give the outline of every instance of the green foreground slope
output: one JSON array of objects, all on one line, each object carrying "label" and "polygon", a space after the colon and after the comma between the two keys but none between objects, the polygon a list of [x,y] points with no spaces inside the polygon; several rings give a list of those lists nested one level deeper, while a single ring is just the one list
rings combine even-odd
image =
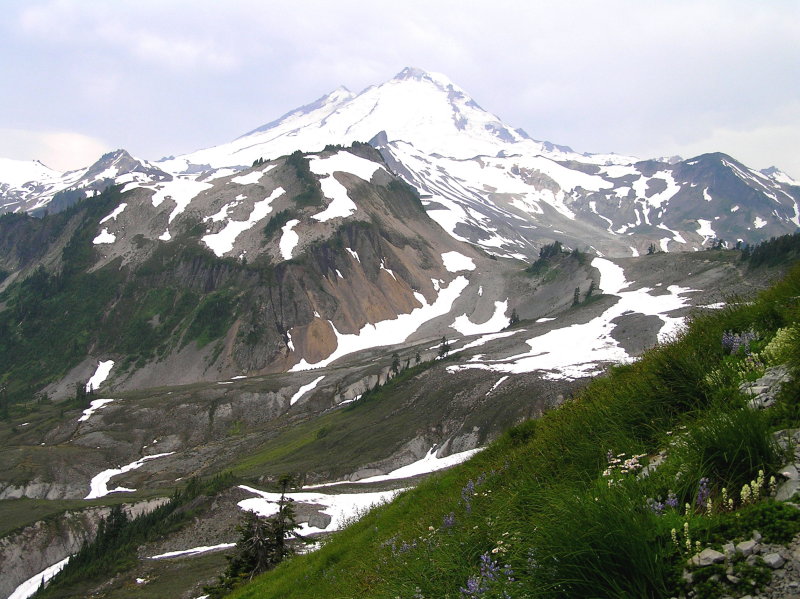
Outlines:
[{"label": "green foreground slope", "polygon": [[[680,338],[649,351],[637,363],[613,368],[606,377],[595,380],[574,401],[513,429],[468,463],[428,479],[329,539],[317,552],[293,558],[233,593],[235,598],[451,597],[676,597],[683,590],[681,576],[687,559],[706,546],[720,548],[722,541],[746,538],[757,527],[768,541],[785,542],[800,529],[800,511],[770,498],[770,479],[792,457],[774,441],[773,431],[799,426],[800,408],[797,369],[800,364],[800,267],[795,267],[783,281],[748,304],[733,303],[721,311],[698,314]],[[775,405],[763,411],[751,408],[740,384],[758,379],[767,368],[786,363],[794,375],[782,388]],[[726,582],[714,582],[715,565],[695,572],[694,589],[699,597],[743,593]],[[769,577],[767,568],[738,562],[737,576],[750,590]],[[731,351],[732,333],[750,345]]]}]

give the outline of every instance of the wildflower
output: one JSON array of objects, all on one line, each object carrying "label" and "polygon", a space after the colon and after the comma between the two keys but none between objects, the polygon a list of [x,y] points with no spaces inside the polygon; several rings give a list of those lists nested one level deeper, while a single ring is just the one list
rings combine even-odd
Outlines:
[{"label": "wildflower", "polygon": [[450,512],[450,513],[444,516],[442,526],[443,529],[447,529],[453,527],[455,524],[456,520],[454,512]]},{"label": "wildflower", "polygon": [[696,506],[703,507],[710,496],[710,491],[708,485],[709,479],[706,477],[702,477],[699,481],[699,487],[696,499]]},{"label": "wildflower", "polygon": [[724,331],[722,338],[722,346],[724,351],[732,355],[738,354],[742,350],[745,355],[750,355],[750,343],[758,338],[758,334],[752,330],[738,334],[734,333],[731,331]]},{"label": "wildflower", "polygon": [[658,501],[651,498],[648,498],[646,502],[648,507],[657,515],[661,515],[664,510],[664,503],[660,501],[660,496]]},{"label": "wildflower", "polygon": [[754,485],[754,491],[755,499],[758,499],[764,486],[765,480],[764,481],[765,474],[763,469],[759,470],[757,478]]},{"label": "wildflower", "polygon": [[684,530],[685,544],[687,551],[691,551],[692,544],[689,529],[689,525],[688,521],[684,523]]},{"label": "wildflower", "polygon": [[713,506],[711,497],[708,497],[706,504],[706,515],[711,515],[711,514],[713,510]]},{"label": "wildflower", "polygon": [[740,494],[742,503],[745,505],[750,503],[752,495],[750,485],[745,484],[742,489]]},{"label": "wildflower", "polygon": [[673,491],[669,489],[666,501],[666,505],[675,510],[678,506],[678,501],[677,497]]},{"label": "wildflower", "polygon": [[680,547],[677,535],[677,531],[674,527],[671,530],[671,536],[673,544],[678,548]]},{"label": "wildflower", "polygon": [[776,480],[774,476],[771,476],[769,480],[769,492],[770,496],[775,496],[777,491],[777,484]]},{"label": "wildflower", "polygon": [[723,487],[721,491],[723,508],[727,507],[728,501],[728,497],[727,488]]}]

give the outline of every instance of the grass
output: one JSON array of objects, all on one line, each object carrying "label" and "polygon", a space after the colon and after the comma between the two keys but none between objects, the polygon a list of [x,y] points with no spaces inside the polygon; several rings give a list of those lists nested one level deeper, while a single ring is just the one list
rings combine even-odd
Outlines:
[{"label": "grass", "polygon": [[[724,331],[758,330],[765,346],[780,327],[794,326],[799,317],[800,267],[753,303],[695,317],[684,336],[650,351],[634,364],[613,368],[607,377],[594,381],[572,401],[510,431],[471,461],[431,478],[332,537],[317,553],[291,559],[231,595],[236,598],[386,597],[579,597],[669,597],[686,591],[679,577],[686,560],[700,548],[747,536],[756,526],[783,540],[800,529],[798,511],[763,498],[768,494],[768,480],[785,458],[771,441],[777,413],[782,426],[797,426],[797,394],[785,391],[772,413],[748,410],[732,375],[719,380],[708,374],[745,357],[727,356],[719,342]],[[708,572],[698,572],[698,596],[711,597],[735,591]],[[737,563],[735,567],[748,580],[763,585],[767,571]],[[640,466],[665,449],[666,461],[649,476],[639,476]],[[792,336],[783,354],[797,371],[798,336]],[[607,461],[609,451],[632,464],[628,472]],[[744,484],[759,488],[759,498],[743,498],[739,491]],[[513,574],[485,575],[492,564]],[[665,502],[674,495],[674,508]]]}]

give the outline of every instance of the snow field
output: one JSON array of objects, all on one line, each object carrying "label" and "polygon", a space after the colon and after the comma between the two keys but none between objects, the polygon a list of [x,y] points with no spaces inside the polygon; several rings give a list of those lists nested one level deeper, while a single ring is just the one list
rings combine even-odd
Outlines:
[{"label": "snow field", "polygon": [[626,313],[638,313],[658,316],[663,323],[658,333],[659,342],[675,334],[683,324],[683,318],[671,317],[667,313],[688,305],[688,299],[681,296],[693,290],[676,286],[668,286],[669,294],[656,296],[650,294],[651,289],[645,288],[629,291],[624,291],[629,285],[621,268],[608,260],[596,257],[591,264],[601,272],[600,286],[604,293],[618,296],[619,300],[602,314],[589,322],[556,329],[526,341],[529,351],[500,360],[484,361],[481,356],[474,357],[468,363],[446,367],[449,373],[474,368],[509,374],[545,371],[544,379],[573,379],[600,373],[603,362],[623,362],[632,359],[611,335],[614,328],[613,320]]}]

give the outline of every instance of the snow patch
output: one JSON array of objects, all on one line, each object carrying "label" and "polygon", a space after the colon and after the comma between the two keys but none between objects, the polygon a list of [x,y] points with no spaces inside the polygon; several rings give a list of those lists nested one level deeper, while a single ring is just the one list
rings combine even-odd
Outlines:
[{"label": "snow patch", "polygon": [[156,555],[149,558],[155,560],[160,559],[164,559],[183,556],[192,556],[213,551],[234,547],[237,543],[224,543],[212,546],[200,546],[184,550],[178,550]]},{"label": "snow patch", "polygon": [[110,244],[115,242],[116,238],[114,234],[108,232],[108,228],[103,228],[100,234],[97,235],[93,240],[93,245],[106,244]]},{"label": "snow patch", "polygon": [[444,266],[449,272],[453,272],[470,271],[475,270],[476,267],[472,259],[456,251],[452,251],[441,254]]},{"label": "snow patch", "polygon": [[374,173],[382,167],[378,164],[346,152],[340,152],[327,158],[314,157],[308,162],[312,172],[323,177],[319,181],[323,195],[331,201],[327,208],[321,212],[311,216],[316,220],[323,222],[340,217],[344,218],[356,212],[357,207],[348,194],[347,188],[334,177],[334,172],[342,172],[351,173],[366,181],[370,181]]},{"label": "snow patch", "polygon": [[302,487],[306,489],[314,489],[347,484],[366,484],[391,480],[400,480],[434,472],[454,466],[467,460],[485,448],[478,448],[456,453],[440,458],[436,456],[437,446],[433,446],[424,457],[417,461],[392,471],[387,474],[369,477],[353,481],[345,480]]},{"label": "snow patch", "polygon": [[111,359],[106,361],[99,361],[96,371],[86,384],[85,389],[87,393],[98,388],[108,377],[112,368],[113,368],[115,362]]},{"label": "snow patch", "polygon": [[281,254],[284,260],[290,260],[294,249],[299,242],[299,236],[293,229],[300,221],[297,219],[292,219],[285,224],[282,228],[282,235],[279,244]]},{"label": "snow patch", "polygon": [[120,487],[113,489],[108,489],[108,484],[113,477],[142,467],[146,461],[155,459],[173,454],[175,452],[168,452],[143,457],[136,461],[116,469],[109,469],[102,472],[91,479],[90,484],[90,492],[84,499],[93,499],[103,497],[111,493],[120,492],[134,492],[135,489]]},{"label": "snow patch", "polygon": [[497,389],[502,383],[506,381],[509,377],[507,374],[506,376],[502,376],[498,381],[497,380],[487,394],[487,396],[489,395]]},{"label": "snow patch", "polygon": [[252,172],[232,178],[229,182],[244,185],[252,185],[258,183],[264,174],[263,172],[258,170],[251,171]]},{"label": "snow patch", "polygon": [[311,382],[305,385],[301,386],[297,392],[292,396],[289,403],[293,405],[300,399],[308,392],[316,388],[317,384],[325,377],[324,376],[320,376]]},{"label": "snow patch", "polygon": [[425,297],[418,293],[414,294],[422,306],[409,313],[397,315],[397,318],[385,320],[374,324],[366,323],[357,334],[341,334],[335,327],[331,321],[330,325],[337,337],[337,349],[326,358],[314,364],[310,364],[303,360],[289,371],[297,371],[326,366],[338,358],[360,350],[403,342],[423,324],[434,318],[448,313],[455,301],[468,284],[467,278],[459,275],[447,287],[441,289],[439,295],[433,304],[428,304]]},{"label": "snow patch", "polygon": [[199,193],[212,187],[212,184],[191,179],[185,178],[176,178],[169,182],[161,183],[156,186],[156,191],[151,200],[154,207],[158,207],[165,199],[170,199],[176,203],[176,205],[169,217],[168,222],[171,223],[191,202]]},{"label": "snow patch", "polygon": [[73,556],[69,556],[51,566],[22,583],[8,597],[8,599],[27,599],[33,595],[44,584],[45,584],[63,569]]},{"label": "snow patch", "polygon": [[99,225],[107,221],[112,219],[116,220],[117,216],[123,212],[127,206],[127,202],[123,202],[108,215],[99,221]]},{"label": "snow patch", "polygon": [[[303,524],[298,531],[302,535],[338,530],[370,508],[390,501],[405,489],[377,492],[330,494],[307,492],[299,492],[287,493],[286,497],[298,502],[318,504],[324,506],[322,512],[331,516],[331,522],[326,528],[322,529]],[[270,517],[278,512],[281,494],[262,491],[245,485],[240,485],[239,488],[259,496],[237,502],[240,508],[265,517]]]},{"label": "snow patch", "polygon": [[599,316],[589,322],[556,329],[526,341],[530,351],[499,360],[476,361],[447,367],[449,373],[474,368],[509,374],[544,371],[543,377],[549,379],[573,379],[601,373],[603,362],[625,362],[632,359],[611,335],[615,326],[612,321],[623,314],[634,313],[657,316],[663,321],[657,336],[659,341],[663,341],[678,331],[683,324],[684,318],[668,316],[670,312],[688,306],[688,299],[681,296],[694,290],[673,285],[668,287],[669,295],[651,295],[649,287],[625,292],[629,285],[621,268],[608,260],[596,257],[591,264],[601,272],[600,286],[606,294],[613,294],[619,297],[618,301]]},{"label": "snow patch", "polygon": [[452,326],[456,330],[461,334],[465,336],[477,334],[493,333],[507,327],[509,323],[509,319],[505,316],[508,306],[508,300],[503,301],[495,301],[495,311],[491,318],[482,324],[476,324],[470,321],[469,317],[465,314],[457,317]]},{"label": "snow patch", "polygon": [[243,221],[228,221],[223,229],[217,233],[206,235],[201,239],[218,257],[222,257],[226,253],[232,250],[238,236],[245,231],[250,229],[258,222],[271,213],[272,209],[271,203],[286,192],[280,187],[272,192],[269,197],[263,200],[255,202],[252,210],[247,220]]},{"label": "snow patch", "polygon": [[78,418],[78,422],[87,421],[96,411],[100,409],[104,406],[114,401],[114,399],[98,399],[94,400],[90,403],[90,407],[84,410],[81,417]]},{"label": "snow patch", "polygon": [[711,226],[711,221],[703,219],[696,219],[699,225],[698,230],[698,234],[704,236],[704,244],[710,239],[715,239],[717,236],[715,232]]}]

